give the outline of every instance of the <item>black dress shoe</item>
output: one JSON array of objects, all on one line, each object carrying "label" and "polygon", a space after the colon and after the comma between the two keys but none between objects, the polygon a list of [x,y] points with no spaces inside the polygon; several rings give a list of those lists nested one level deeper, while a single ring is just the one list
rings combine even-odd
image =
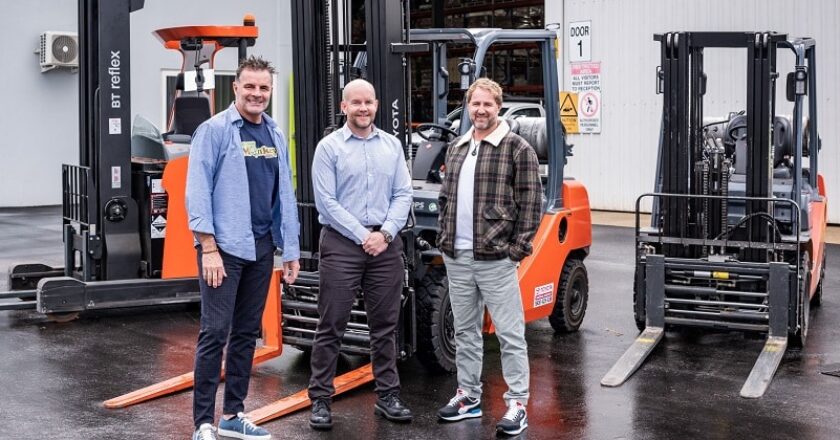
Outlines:
[{"label": "black dress shoe", "polygon": [[403,422],[410,422],[414,416],[401,399],[398,392],[392,392],[379,397],[375,405],[375,413],[390,421]]},{"label": "black dress shoe", "polygon": [[323,399],[317,399],[313,401],[309,423],[313,429],[322,430],[330,430],[333,424],[331,414],[330,405],[328,401]]}]

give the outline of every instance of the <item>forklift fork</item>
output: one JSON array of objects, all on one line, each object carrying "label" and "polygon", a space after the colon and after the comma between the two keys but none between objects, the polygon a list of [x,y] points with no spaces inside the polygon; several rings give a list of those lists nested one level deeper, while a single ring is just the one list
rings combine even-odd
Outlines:
[{"label": "forklift fork", "polygon": [[[280,295],[282,279],[282,270],[275,269],[270,282],[264,313],[262,319],[263,345],[254,352],[253,364],[255,365],[279,356],[282,352],[282,331],[280,323],[281,310]],[[193,387],[194,383],[194,372],[189,372],[149,386],[105,401],[104,406],[110,409],[116,409],[123,408],[150,400],[169,395]],[[222,374],[222,380],[225,373],[223,365]]]},{"label": "forklift fork", "polygon": [[[787,263],[773,261],[769,266],[769,327],[767,340],[757,360],[740,392],[742,398],[759,398],[765,393],[785,353],[788,343],[788,336],[787,324],[789,299],[788,294],[790,271]],[[614,387],[622,385],[644,362],[663,338],[666,321],[665,316],[665,272],[664,255],[647,255],[645,264],[646,274],[646,327],[634,342],[601,380],[601,386]]]},{"label": "forklift fork", "polygon": [[[282,341],[282,329],[280,321],[282,314],[280,297],[282,270],[275,269],[271,281],[262,322],[264,344],[255,352],[253,360],[254,365],[267,361],[281,355],[283,346]],[[123,408],[192,388],[194,384],[194,372],[189,372],[144,388],[104,401],[104,407],[111,409]],[[257,423],[274,419],[307,407],[310,403],[306,389],[266,406],[255,410],[248,415]],[[337,395],[374,381],[370,363],[363,366],[335,378],[334,384]],[[224,367],[221,376],[224,380]]]}]

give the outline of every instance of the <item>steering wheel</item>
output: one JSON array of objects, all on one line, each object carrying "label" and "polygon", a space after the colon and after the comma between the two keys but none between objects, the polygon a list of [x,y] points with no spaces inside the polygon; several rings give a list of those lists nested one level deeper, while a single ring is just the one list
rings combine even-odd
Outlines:
[{"label": "steering wheel", "polygon": [[728,135],[733,141],[737,141],[745,139],[747,135],[747,129],[746,124],[731,124],[728,128]]},{"label": "steering wheel", "polygon": [[424,133],[424,131],[431,130],[439,132],[442,135],[449,135],[453,139],[459,136],[459,134],[452,130],[442,125],[433,123],[424,123],[417,126],[414,132],[418,134],[422,139],[429,141],[431,140],[428,134]]}]

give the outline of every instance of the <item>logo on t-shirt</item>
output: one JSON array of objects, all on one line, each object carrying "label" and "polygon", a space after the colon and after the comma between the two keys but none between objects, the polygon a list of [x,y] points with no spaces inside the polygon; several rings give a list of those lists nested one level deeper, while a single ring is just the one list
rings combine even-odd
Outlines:
[{"label": "logo on t-shirt", "polygon": [[264,158],[276,158],[277,156],[276,148],[271,146],[265,146],[265,145],[258,147],[257,146],[255,141],[242,141],[241,145],[242,145],[244,155],[247,157]]}]

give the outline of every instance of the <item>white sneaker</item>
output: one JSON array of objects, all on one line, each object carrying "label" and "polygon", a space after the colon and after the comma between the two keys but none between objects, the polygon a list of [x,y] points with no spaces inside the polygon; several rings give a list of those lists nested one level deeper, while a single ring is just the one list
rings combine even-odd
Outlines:
[{"label": "white sneaker", "polygon": [[520,433],[528,427],[526,411],[525,406],[515,400],[510,400],[509,403],[508,409],[500,421],[496,425],[497,430],[508,435],[516,435]]}]

